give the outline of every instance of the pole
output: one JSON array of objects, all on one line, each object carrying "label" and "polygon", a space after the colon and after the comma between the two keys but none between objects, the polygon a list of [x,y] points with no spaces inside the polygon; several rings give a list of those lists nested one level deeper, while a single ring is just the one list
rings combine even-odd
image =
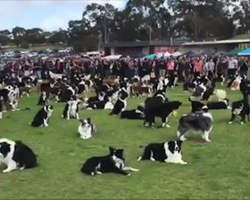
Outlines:
[{"label": "pole", "polygon": [[151,27],[149,27],[149,42],[151,42],[152,38],[151,32],[152,34],[151,29]]},{"label": "pole", "polygon": [[107,41],[107,30],[106,17],[104,19],[104,43],[108,42]]}]

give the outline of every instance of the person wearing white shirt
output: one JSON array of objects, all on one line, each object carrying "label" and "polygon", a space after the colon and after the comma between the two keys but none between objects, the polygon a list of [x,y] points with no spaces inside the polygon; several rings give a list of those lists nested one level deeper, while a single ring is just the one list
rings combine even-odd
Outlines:
[{"label": "person wearing white shirt", "polygon": [[235,59],[231,57],[230,57],[228,61],[228,77],[231,77],[235,75],[237,67],[237,63]]}]

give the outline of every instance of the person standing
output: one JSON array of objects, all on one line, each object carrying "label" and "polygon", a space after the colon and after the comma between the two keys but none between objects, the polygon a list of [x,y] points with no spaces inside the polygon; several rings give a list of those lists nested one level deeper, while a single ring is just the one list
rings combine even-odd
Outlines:
[{"label": "person standing", "polygon": [[159,71],[158,75],[159,73],[159,77],[165,77],[166,73],[166,70],[164,64],[164,56],[162,56],[159,60],[157,64],[158,66],[157,67]]},{"label": "person standing", "polygon": [[177,69],[178,77],[178,81],[180,82],[184,82],[184,72],[186,65],[185,60],[182,58],[180,58],[178,64],[178,71]]},{"label": "person standing", "polygon": [[235,75],[236,70],[237,68],[235,60],[231,57],[229,57],[228,62],[228,78],[229,78]]},{"label": "person standing", "polygon": [[215,68],[215,64],[212,58],[211,57],[207,63],[207,65],[208,77],[211,79],[213,79],[214,75]]},{"label": "person standing", "polygon": [[196,77],[200,76],[202,68],[202,60],[200,58],[196,58],[194,62],[194,78],[198,78]]},{"label": "person standing", "polygon": [[240,75],[246,75],[247,77],[248,71],[248,67],[249,69],[248,63],[246,59],[243,59],[243,61],[241,65],[239,71],[240,69],[239,73],[240,71]]},{"label": "person standing", "polygon": [[0,79],[4,78],[4,64],[1,60],[0,63]]},{"label": "person standing", "polygon": [[175,65],[174,60],[173,62],[172,58],[169,58],[167,62],[167,68],[168,74],[170,79],[172,79],[174,75]]}]

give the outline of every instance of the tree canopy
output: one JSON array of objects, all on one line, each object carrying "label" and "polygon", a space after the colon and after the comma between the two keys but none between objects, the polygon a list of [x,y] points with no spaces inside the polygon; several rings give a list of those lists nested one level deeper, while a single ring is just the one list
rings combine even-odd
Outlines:
[{"label": "tree canopy", "polygon": [[51,32],[45,32],[38,27],[30,29],[26,29],[22,27],[15,27],[11,30],[4,30],[0,31],[0,44],[6,44],[13,42],[18,46],[25,41],[30,44],[53,43],[66,43],[75,47],[79,50],[95,50],[101,42],[127,41],[169,40],[177,38],[183,38],[191,40],[218,39],[226,39],[234,36],[237,34],[244,34],[250,32],[250,0],[157,0],[128,0],[124,8],[121,10],[108,3],[105,4],[91,3],[87,5],[83,11],[81,20],[73,20],[69,21],[67,30],[59,30]]}]

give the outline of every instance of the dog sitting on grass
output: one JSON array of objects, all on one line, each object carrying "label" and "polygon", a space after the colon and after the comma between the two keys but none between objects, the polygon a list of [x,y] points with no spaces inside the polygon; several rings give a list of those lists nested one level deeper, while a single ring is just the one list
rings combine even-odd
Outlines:
[{"label": "dog sitting on grass", "polygon": [[49,126],[49,120],[52,114],[54,109],[52,105],[47,105],[43,107],[42,107],[35,116],[32,122],[31,121],[31,126],[35,127],[39,127],[43,126],[45,127]]},{"label": "dog sitting on grass", "polygon": [[96,134],[97,132],[96,126],[93,123],[91,119],[92,118],[86,118],[88,119],[80,120],[80,125],[78,127],[78,133],[81,139],[85,139],[83,140],[89,139],[94,135],[92,134]]},{"label": "dog sitting on grass", "polygon": [[30,168],[33,168],[37,166],[37,157],[32,150],[32,149],[20,141],[13,141],[5,138],[1,138],[0,141],[0,163],[4,163],[7,167],[3,172],[3,173],[7,173],[12,171],[15,170],[22,170]]}]

